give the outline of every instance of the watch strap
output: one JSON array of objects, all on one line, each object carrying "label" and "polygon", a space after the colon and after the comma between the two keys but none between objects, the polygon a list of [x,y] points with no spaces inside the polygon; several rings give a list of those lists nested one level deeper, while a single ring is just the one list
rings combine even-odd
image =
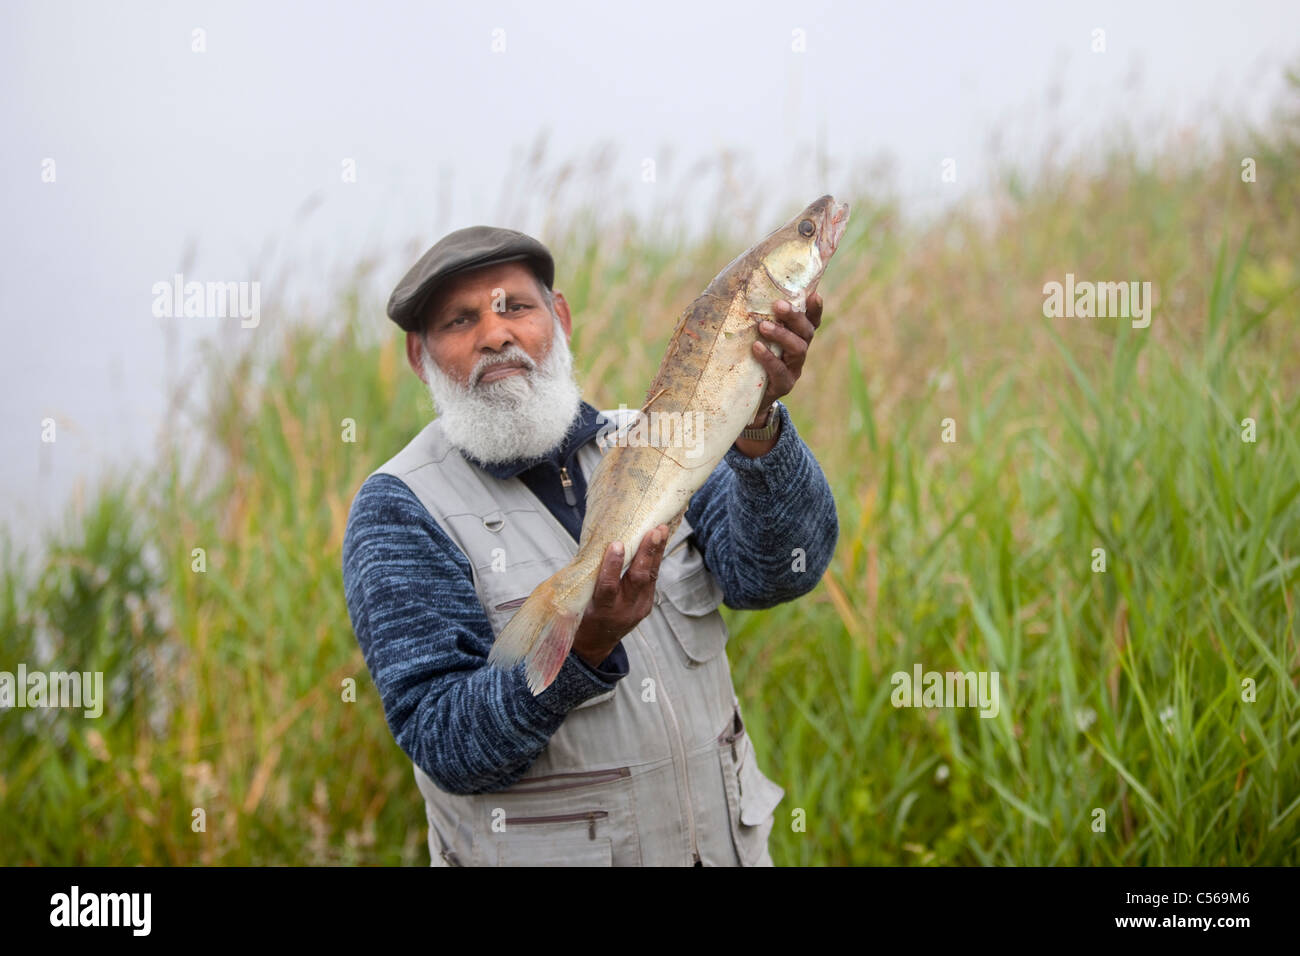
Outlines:
[{"label": "watch strap", "polygon": [[742,431],[739,437],[746,440],[767,441],[775,437],[779,429],[780,419],[777,406],[778,402],[774,401],[768,408],[767,423],[761,428],[753,429],[748,427]]}]

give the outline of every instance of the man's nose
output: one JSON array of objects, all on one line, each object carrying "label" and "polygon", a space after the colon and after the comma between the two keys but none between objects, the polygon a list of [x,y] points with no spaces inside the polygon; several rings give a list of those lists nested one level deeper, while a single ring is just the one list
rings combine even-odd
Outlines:
[{"label": "man's nose", "polygon": [[481,313],[480,330],[478,345],[479,350],[502,351],[507,345],[518,344],[510,324],[504,314],[490,308]]}]

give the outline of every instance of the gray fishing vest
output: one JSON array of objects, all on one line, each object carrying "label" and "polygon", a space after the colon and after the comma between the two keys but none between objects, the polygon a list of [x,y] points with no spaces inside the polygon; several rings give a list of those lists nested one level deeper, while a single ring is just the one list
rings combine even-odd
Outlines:
[{"label": "gray fishing vest", "polygon": [[[503,791],[470,795],[446,794],[417,766],[414,773],[425,802],[432,865],[694,865],[773,865],[766,846],[784,790],[760,773],[739,709],[724,648],[728,634],[719,611],[723,591],[688,537],[692,531],[684,518],[665,548],[653,611],[622,640],[631,671],[613,688],[572,710],[522,778]],[[518,478],[500,480],[470,464],[448,443],[436,419],[377,472],[401,478],[470,562],[476,591],[494,632],[498,633],[536,586],[571,561],[578,549],[571,535]],[[577,460],[588,480],[605,449],[595,438],[579,449]]]}]

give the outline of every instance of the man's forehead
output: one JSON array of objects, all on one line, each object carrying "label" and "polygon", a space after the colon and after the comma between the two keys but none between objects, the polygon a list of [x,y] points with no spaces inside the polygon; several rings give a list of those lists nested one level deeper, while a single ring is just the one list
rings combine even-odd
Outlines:
[{"label": "man's forehead", "polygon": [[495,264],[470,270],[450,277],[443,283],[431,305],[431,315],[456,306],[471,306],[486,295],[490,297],[495,289],[500,288],[507,294],[536,294],[540,289],[540,281],[527,265],[517,262]]}]

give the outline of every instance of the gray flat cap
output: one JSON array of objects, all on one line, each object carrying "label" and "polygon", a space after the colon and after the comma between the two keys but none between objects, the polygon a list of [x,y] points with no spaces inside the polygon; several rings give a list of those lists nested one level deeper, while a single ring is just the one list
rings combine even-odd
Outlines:
[{"label": "gray flat cap", "polygon": [[548,249],[535,239],[517,231],[497,227],[473,226],[452,232],[439,241],[425,253],[397,285],[388,302],[387,314],[398,326],[407,331],[418,331],[425,311],[430,303],[438,285],[450,276],[482,266],[510,261],[525,260],[548,289],[552,288],[554,277],[554,261]]}]

